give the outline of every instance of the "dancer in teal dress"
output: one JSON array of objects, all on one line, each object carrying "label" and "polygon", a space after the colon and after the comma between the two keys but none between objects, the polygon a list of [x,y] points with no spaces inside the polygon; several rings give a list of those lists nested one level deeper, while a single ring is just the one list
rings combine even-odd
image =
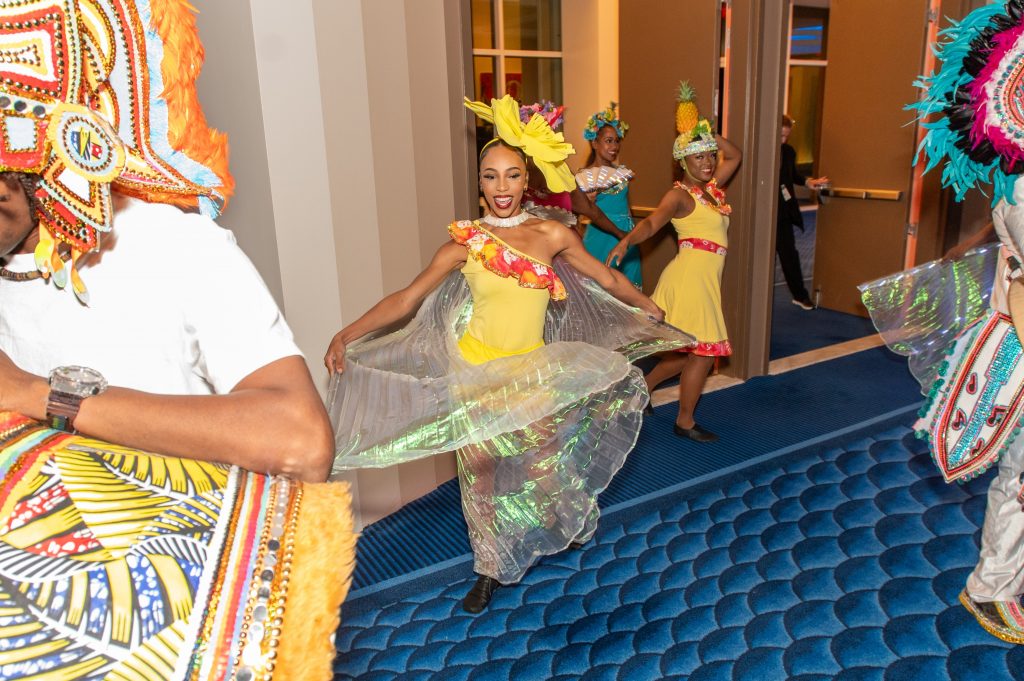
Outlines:
[{"label": "dancer in teal dress", "polygon": [[[617,163],[622,138],[628,130],[628,125],[619,119],[614,101],[607,109],[591,116],[584,131],[584,138],[591,142],[591,151],[587,167],[576,174],[577,183],[584,192],[595,197],[595,203],[614,223],[618,230],[614,234],[593,224],[589,225],[584,236],[584,246],[589,253],[602,262],[606,260],[611,250],[634,228],[630,209],[628,185],[634,175],[633,171]],[[638,288],[642,288],[641,260],[639,248],[634,246],[630,248],[622,261],[615,266]]]}]

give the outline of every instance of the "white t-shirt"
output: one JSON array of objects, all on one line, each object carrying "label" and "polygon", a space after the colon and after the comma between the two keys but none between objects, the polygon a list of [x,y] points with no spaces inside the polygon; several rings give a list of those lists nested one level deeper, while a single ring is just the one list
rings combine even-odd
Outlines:
[{"label": "white t-shirt", "polygon": [[[189,214],[171,206],[117,197],[112,233],[102,235],[102,250],[81,257],[78,268],[91,300],[87,307],[78,301],[69,282],[63,291],[44,279],[16,282],[0,279],[0,348],[22,369],[45,378],[54,367],[80,364],[100,371],[111,385],[161,394],[223,394],[231,391],[244,377],[279,358],[301,354],[280,311],[257,271],[235,242],[233,234],[201,215]],[[5,267],[13,271],[35,270],[32,254],[10,256]]]}]

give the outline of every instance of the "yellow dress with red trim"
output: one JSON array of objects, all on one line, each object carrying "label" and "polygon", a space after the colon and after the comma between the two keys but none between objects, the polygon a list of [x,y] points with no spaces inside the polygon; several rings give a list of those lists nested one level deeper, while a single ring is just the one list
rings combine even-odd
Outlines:
[{"label": "yellow dress with red trim", "polygon": [[335,653],[332,639],[354,562],[355,543],[348,490],[344,484],[310,485],[242,470],[238,467],[156,455],[52,429],[18,414],[0,411],[0,679],[93,679],[171,681],[222,679],[330,679]]},{"label": "yellow dress with red trim", "polygon": [[400,330],[356,343],[347,351],[344,373],[332,379],[327,402],[336,434],[335,472],[365,467],[383,467],[456,450],[463,507],[475,560],[475,571],[508,584],[518,581],[536,558],[563,550],[573,541],[586,541],[597,528],[597,494],[606,487],[635,444],[648,394],[641,373],[630,362],[638,357],[691,344],[694,338],[612,298],[597,284],[557,261],[550,266],[514,249],[475,221],[459,221],[449,226],[450,237],[469,251],[463,271],[452,274],[426,299],[414,319]]},{"label": "yellow dress with red trim", "polygon": [[695,207],[691,214],[683,218],[673,218],[671,222],[677,234],[680,251],[662,272],[652,298],[656,304],[664,310],[667,322],[694,335],[698,343],[685,351],[704,356],[728,356],[732,353],[721,305],[721,282],[728,245],[729,209],[723,194],[712,181],[707,184],[712,196],[720,196],[718,206],[684,183],[675,183],[676,187],[687,191],[694,197]]}]

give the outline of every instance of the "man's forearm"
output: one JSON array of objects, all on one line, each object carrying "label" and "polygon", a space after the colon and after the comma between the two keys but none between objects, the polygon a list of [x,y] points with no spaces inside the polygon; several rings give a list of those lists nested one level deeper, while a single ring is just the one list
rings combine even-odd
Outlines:
[{"label": "man's forearm", "polygon": [[[323,481],[328,474],[333,454],[333,438],[327,416],[316,392],[288,385],[277,387],[266,385],[243,387],[248,377],[232,393],[221,395],[160,395],[113,387],[102,394],[84,400],[74,424],[78,431],[88,436],[156,453],[237,465],[257,472],[279,474],[307,481]],[[12,407],[30,417],[45,421],[48,387],[45,379],[33,378]],[[289,360],[304,361],[299,357],[279,360],[263,370]]]}]

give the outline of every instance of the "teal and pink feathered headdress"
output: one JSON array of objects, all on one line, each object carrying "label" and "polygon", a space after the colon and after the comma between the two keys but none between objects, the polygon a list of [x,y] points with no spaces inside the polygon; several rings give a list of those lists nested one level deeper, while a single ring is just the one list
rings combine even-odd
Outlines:
[{"label": "teal and pink feathered headdress", "polygon": [[921,120],[942,113],[941,118],[922,123],[928,131],[919,151],[927,155],[928,171],[946,159],[942,179],[944,185],[955,188],[957,200],[961,200],[968,190],[981,184],[993,183],[994,189],[993,203],[1004,198],[1011,202],[1015,180],[1024,170],[1024,0],[1009,0],[1003,4],[985,5],[940,33],[944,40],[934,49],[942,64],[939,71],[914,83],[925,90],[922,100],[907,107],[918,111]]}]

